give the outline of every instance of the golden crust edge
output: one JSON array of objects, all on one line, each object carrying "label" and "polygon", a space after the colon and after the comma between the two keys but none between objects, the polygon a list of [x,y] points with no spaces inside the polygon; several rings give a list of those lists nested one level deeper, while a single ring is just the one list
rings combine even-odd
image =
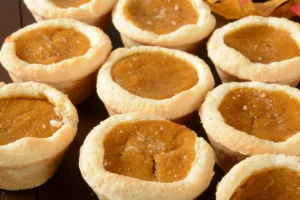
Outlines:
[{"label": "golden crust edge", "polygon": [[148,31],[143,30],[135,26],[132,22],[128,21],[124,15],[123,10],[126,0],[120,0],[116,5],[113,11],[113,23],[118,31],[125,36],[131,39],[140,43],[147,44],[155,46],[183,46],[189,44],[195,43],[200,41],[206,37],[212,32],[216,25],[216,19],[211,13],[209,6],[201,0],[192,0],[195,6],[196,10],[203,16],[199,18],[198,24],[194,25],[186,25],[175,31],[169,34],[162,35],[158,35]]},{"label": "golden crust edge", "polygon": [[[193,112],[199,109],[205,97],[206,93],[214,88],[214,80],[211,72],[207,64],[202,60],[190,54],[177,50],[166,49],[162,47],[140,46],[141,47],[123,48],[115,50],[103,65],[98,74],[97,83],[97,91],[98,95],[103,102],[118,113],[126,113],[130,112],[143,111],[162,116],[168,119],[176,119]],[[155,52],[159,51],[186,60],[191,63],[198,74],[199,82],[191,88],[176,95],[171,98],[160,100],[153,100],[139,97],[129,92],[113,81],[110,72],[112,65],[120,59],[138,52]],[[179,105],[184,105],[183,107],[179,107]]]},{"label": "golden crust edge", "polygon": [[[115,174],[106,171],[103,166],[103,158],[104,152],[103,145],[101,142],[105,136],[114,125],[124,121],[147,120],[165,120],[164,118],[157,116],[141,112],[136,112],[134,113],[120,115],[116,115],[104,121],[98,126],[94,128],[88,136],[80,150],[79,166],[82,174],[85,180],[96,193],[98,197],[106,199],[115,199],[119,198],[126,199],[146,199],[144,200],[151,199],[194,199],[204,191],[208,186],[213,176],[214,156],[212,148],[201,138],[197,138],[196,148],[197,154],[196,162],[193,166],[188,176],[183,180],[171,183],[164,183],[145,181],[133,178]],[[96,135],[101,135],[100,137]]]},{"label": "golden crust edge", "polygon": [[285,167],[291,169],[296,170],[300,172],[300,160],[298,156],[276,155],[267,154],[263,155],[252,156],[241,162],[232,168],[229,173],[226,174],[218,185],[216,195],[216,200],[229,200],[232,195],[235,191],[242,183],[245,180],[252,175],[266,168],[279,167]]},{"label": "golden crust edge", "polygon": [[[111,49],[112,49],[111,42],[108,36],[100,29],[72,19],[54,19],[32,24],[13,33],[3,45],[0,54],[0,59],[3,66],[7,71],[21,78],[34,81],[53,83],[71,81],[78,80],[98,70],[110,53]],[[40,28],[46,28],[48,27],[60,27],[73,28],[88,37],[91,43],[91,47],[84,56],[75,57],[50,65],[34,64],[30,64],[18,58],[15,52],[14,39],[29,31],[36,30]],[[89,65],[85,65],[88,61]],[[74,66],[76,66],[76,70],[74,70]]]},{"label": "golden crust edge", "polygon": [[40,17],[44,19],[68,18],[85,22],[89,24],[94,24],[94,22],[100,20],[104,16],[110,12],[115,4],[116,4],[117,0],[92,0],[89,2],[78,7],[62,8],[56,6],[49,0],[40,0],[42,1],[34,0],[24,0],[24,2],[32,14]]},{"label": "golden crust edge", "polygon": [[[56,112],[62,116],[62,124],[58,130],[51,137],[45,138],[38,138],[30,137],[21,139],[9,144],[0,146],[0,154],[1,156],[0,167],[4,168],[26,166],[52,157],[65,150],[73,140],[77,130],[78,116],[77,111],[66,95],[44,84],[32,82],[28,82],[26,83],[13,83],[0,87],[0,98],[9,98],[22,97],[22,96],[40,99],[45,98],[55,106]],[[55,143],[56,148],[52,148]]]},{"label": "golden crust edge", "polygon": [[214,91],[209,92],[199,112],[200,117],[207,135],[217,143],[222,145],[226,148],[233,152],[237,153],[241,155],[249,156],[259,154],[286,154],[295,156],[299,156],[298,148],[300,144],[300,133],[297,133],[293,136],[288,139],[284,142],[277,143],[265,140],[260,139],[238,130],[230,126],[225,123],[223,118],[218,110],[218,107],[226,94],[232,89],[243,87],[258,88],[266,89],[271,91],[276,90],[282,91],[300,100],[300,92],[298,89],[287,86],[280,85],[274,84],[267,84],[259,82],[253,82],[237,83],[233,82],[231,83],[222,84],[213,90]]},{"label": "golden crust edge", "polygon": [[[271,17],[250,16],[228,24],[220,28],[215,30],[208,42],[207,47],[208,51],[208,55],[216,67],[217,68],[234,77],[244,80],[258,81],[272,83],[279,83],[289,84],[291,82],[300,80],[299,69],[300,57],[297,57],[279,62],[274,62],[269,64],[253,63],[239,52],[234,49],[227,46],[224,42],[224,35],[242,27],[255,24],[270,25],[276,28],[284,29],[291,33],[291,37],[295,40],[300,48],[300,25],[287,19]],[[222,74],[219,75],[222,79]],[[225,78],[224,82],[226,82]]]}]

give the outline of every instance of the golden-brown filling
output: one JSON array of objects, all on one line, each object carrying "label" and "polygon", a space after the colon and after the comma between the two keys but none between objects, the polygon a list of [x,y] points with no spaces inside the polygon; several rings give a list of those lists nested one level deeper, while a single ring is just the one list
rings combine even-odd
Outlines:
[{"label": "golden-brown filling", "polygon": [[300,50],[298,45],[291,37],[289,32],[268,26],[264,25],[254,25],[252,26],[244,27],[226,35],[224,39],[226,45],[237,50],[253,62],[267,64],[274,62],[278,62],[300,56]]},{"label": "golden-brown filling", "polygon": [[194,133],[186,127],[167,121],[140,121],[120,124],[115,126],[107,135],[104,141],[105,154],[104,157],[104,165],[105,169],[111,172],[148,181],[171,182],[182,180],[187,176],[196,157],[195,145],[196,137]]},{"label": "golden-brown filling", "polygon": [[85,4],[91,1],[92,0],[51,0],[55,5],[62,8],[77,7],[81,5]]},{"label": "golden-brown filling", "polygon": [[185,25],[192,24],[197,24],[199,18],[199,14],[195,9],[193,4],[191,0],[170,0],[172,1],[164,0],[128,0],[124,8],[124,12],[127,19],[128,19],[141,29],[156,33],[157,34],[167,34],[177,30],[181,27]]},{"label": "golden-brown filling", "polygon": [[235,192],[230,199],[231,200],[300,200],[300,175],[298,171],[288,169],[284,168],[279,168],[277,169],[270,169],[253,175],[240,186]]},{"label": "golden-brown filling", "polygon": [[84,35],[73,29],[61,28],[55,27],[57,28],[52,28],[33,30],[22,35],[15,41],[16,53],[19,58],[29,63],[36,64],[48,64],[57,63],[61,61],[75,57],[84,55],[91,47],[89,39]]},{"label": "golden-brown filling", "polygon": [[54,106],[48,102],[43,100],[20,98],[11,98],[7,99],[0,99],[0,145],[3,145],[11,143],[19,139],[26,137],[46,138],[51,136],[59,129],[51,125],[51,120],[57,123],[61,121],[60,117],[56,114],[54,110]]},{"label": "golden-brown filling", "polygon": [[239,130],[262,139],[277,142],[282,142],[300,131],[300,101],[289,95],[283,92],[277,91],[269,91],[260,89],[238,88],[229,92],[225,97],[219,107],[219,110],[225,121],[229,125]]},{"label": "golden-brown filling", "polygon": [[146,98],[157,99],[157,100],[169,98],[196,85],[198,81],[198,77],[196,72],[190,64],[174,56],[156,52],[147,52],[143,53],[138,53],[122,59],[113,65],[111,72],[114,81],[119,84],[125,89],[136,95]]}]

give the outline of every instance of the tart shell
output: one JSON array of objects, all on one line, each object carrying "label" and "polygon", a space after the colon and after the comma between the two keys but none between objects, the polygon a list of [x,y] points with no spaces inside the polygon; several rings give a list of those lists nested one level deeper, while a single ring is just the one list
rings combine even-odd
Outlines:
[{"label": "tart shell", "polygon": [[300,158],[295,156],[277,155],[272,155],[259,155],[248,158],[240,163],[233,167],[230,171],[222,180],[219,184],[217,188],[216,196],[216,200],[229,200],[239,186],[248,178],[258,172],[260,172],[264,169],[277,168],[287,168],[293,170],[300,171]]},{"label": "tart shell", "polygon": [[[92,90],[95,83],[96,73],[109,54],[112,48],[110,40],[106,34],[98,28],[90,26],[78,21],[67,19],[59,19],[55,20],[50,20],[34,24],[26,27],[14,33],[5,40],[0,53],[0,59],[3,66],[9,73],[14,82],[18,82],[33,81],[45,83],[66,93],[74,104],[78,104],[84,101],[88,97]],[[47,65],[39,64],[31,64],[22,60],[16,55],[15,40],[21,35],[33,30],[37,30],[41,28],[46,28],[48,27],[57,27],[72,28],[86,36],[90,40],[91,48],[84,55],[61,61],[57,63]]]},{"label": "tart shell", "polygon": [[284,30],[290,33],[291,38],[300,46],[300,25],[287,19],[281,18],[270,17],[250,16],[224,26],[216,30],[210,38],[207,46],[208,50],[208,55],[212,60],[223,83],[238,81],[240,82],[245,81],[256,81],[296,86],[300,80],[300,56],[289,59],[279,62],[275,62],[268,64],[256,63],[252,62],[238,51],[226,45],[223,38],[228,34],[243,27],[254,25],[265,25]]},{"label": "tart shell", "polygon": [[120,0],[115,7],[113,13],[113,22],[116,28],[120,33],[123,42],[125,47],[129,47],[142,45],[155,46],[161,46],[174,49],[177,49],[189,52],[195,52],[202,40],[208,36],[212,32],[215,27],[216,23],[215,17],[211,13],[209,6],[200,0],[191,0],[193,3],[200,16],[197,24],[193,25],[190,24],[183,26],[177,30],[168,34],[159,35],[149,31],[143,30],[135,25],[130,21],[126,17],[124,13],[123,8],[127,2],[126,0]]},{"label": "tart shell", "polygon": [[33,15],[37,22],[45,20],[55,19],[60,18],[66,18],[78,20],[94,26],[97,26],[103,29],[107,27],[111,18],[111,11],[114,5],[116,4],[117,0],[92,0],[85,4],[81,5],[77,7],[62,8],[57,6],[49,0],[24,0],[26,5]]},{"label": "tart shell", "polygon": [[[204,42],[205,44],[206,39],[201,40],[201,41],[185,45],[179,46],[164,46],[171,49],[175,49],[187,52],[187,53],[196,54],[197,54],[198,49]],[[148,44],[146,43],[143,44],[133,40],[126,36],[122,34],[120,34],[122,41],[125,47],[130,48],[136,46],[144,46]],[[151,45],[147,45],[149,46],[151,46]]]},{"label": "tart shell", "polygon": [[[214,79],[208,66],[199,58],[187,53],[181,51],[168,49],[160,47],[152,47],[140,46],[142,47],[125,48],[119,49],[113,52],[102,67],[98,74],[97,83],[97,91],[100,98],[107,107],[111,114],[123,114],[131,112],[142,111],[162,116],[171,120],[175,120],[190,114],[199,109],[205,97],[206,93],[214,87]],[[140,52],[161,52],[188,61],[193,66],[197,73],[199,80],[197,84],[188,90],[183,91],[170,98],[159,100],[144,98],[131,93],[112,80],[111,73],[111,69],[114,64],[121,59]]]},{"label": "tart shell", "polygon": [[139,112],[122,115],[116,115],[104,121],[98,126],[93,129],[86,139],[80,151],[79,167],[85,180],[95,192],[99,198],[109,200],[117,199],[130,200],[140,199],[147,200],[157,199],[158,200],[171,200],[194,199],[207,188],[213,176],[214,154],[210,146],[201,138],[197,138],[195,149],[197,151],[196,160],[186,178],[177,182],[165,183],[146,181],[134,178],[116,174],[106,171],[103,166],[104,154],[103,140],[110,129],[119,123],[132,121],[149,120],[165,120],[164,118],[144,113]]},{"label": "tart shell", "polygon": [[299,148],[300,142],[300,132],[294,135],[283,142],[275,142],[261,139],[238,130],[226,124],[218,109],[219,106],[227,93],[234,89],[241,88],[254,88],[272,91],[281,91],[290,95],[299,100],[300,100],[300,92],[298,89],[287,86],[272,84],[268,84],[257,82],[246,82],[244,83],[226,83],[216,88],[211,92],[207,96],[199,112],[199,114],[205,130],[216,153],[217,162],[224,171],[228,171],[232,166],[249,156],[260,154],[285,154],[295,156],[299,156],[300,154]]},{"label": "tart shell", "polygon": [[69,145],[73,140],[77,131],[78,116],[75,108],[68,98],[62,93],[44,84],[30,82],[17,84],[16,83],[0,86],[0,98],[15,98],[22,97],[38,99],[46,99],[55,106],[55,111],[62,116],[62,124],[58,130],[50,137],[46,138],[42,138],[26,137],[5,145],[0,145],[0,188],[8,190],[20,190],[33,188],[42,184],[52,177],[58,167],[63,156]]}]

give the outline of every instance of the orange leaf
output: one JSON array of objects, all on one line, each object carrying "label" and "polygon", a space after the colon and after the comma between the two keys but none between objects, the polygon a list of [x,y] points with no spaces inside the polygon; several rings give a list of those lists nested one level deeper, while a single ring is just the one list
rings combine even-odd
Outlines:
[{"label": "orange leaf", "polygon": [[245,15],[242,9],[239,1],[235,0],[222,0],[221,2],[211,3],[208,0],[207,4],[211,7],[212,11],[228,19],[235,19],[243,17]]},{"label": "orange leaf", "polygon": [[299,3],[295,5],[290,8],[293,12],[299,16],[300,16],[300,3]]},{"label": "orange leaf", "polygon": [[295,4],[291,2],[288,2],[286,3],[274,11],[271,15],[272,16],[282,17],[289,18],[293,18],[295,15],[295,13],[291,11],[293,10],[289,9]]},{"label": "orange leaf", "polygon": [[256,10],[253,4],[252,0],[241,0],[239,1],[240,3],[241,9],[242,9],[244,14],[249,15],[254,15],[256,14]]},{"label": "orange leaf", "polygon": [[277,8],[284,3],[288,1],[289,0],[271,0],[273,1],[269,1],[262,3],[254,3],[255,9],[256,7],[257,12],[264,16],[268,16]]},{"label": "orange leaf", "polygon": [[[237,19],[251,15],[273,16],[286,17],[290,18],[290,17],[294,16],[289,8],[297,3],[294,1],[300,1],[298,0],[270,0],[263,3],[255,3],[251,0],[206,0],[207,4],[211,7],[212,11],[228,19]],[[299,8],[293,7],[296,11],[298,10],[300,16],[300,5]]]}]

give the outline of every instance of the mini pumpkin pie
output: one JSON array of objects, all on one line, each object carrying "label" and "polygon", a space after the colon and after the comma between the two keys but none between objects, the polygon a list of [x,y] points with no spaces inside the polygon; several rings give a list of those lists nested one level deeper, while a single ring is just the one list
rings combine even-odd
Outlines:
[{"label": "mini pumpkin pie", "polygon": [[208,54],[215,66],[223,82],[242,81],[257,81],[269,83],[285,84],[293,86],[297,85],[300,79],[300,47],[300,26],[296,23],[283,18],[250,16],[227,25],[215,31],[210,39],[208,43]]},{"label": "mini pumpkin pie", "polygon": [[209,8],[202,0],[175,0],[169,1],[153,0],[149,1],[139,0],[119,0],[113,12],[113,22],[115,26],[120,33],[125,47],[129,47],[142,45],[157,46],[161,46],[191,52],[195,52],[200,42],[212,32],[215,26],[216,21]]},{"label": "mini pumpkin pie", "polygon": [[140,112],[113,116],[102,122],[90,132],[80,150],[79,166],[84,179],[89,184],[100,199],[115,200],[113,199],[132,200],[140,199],[147,200],[180,200],[184,199],[189,200],[194,199],[204,191],[209,185],[213,175],[214,154],[212,149],[203,138],[198,138],[194,132],[184,126],[168,121],[161,117]]},{"label": "mini pumpkin pie", "polygon": [[227,172],[233,165],[247,157],[258,154],[284,154],[296,156],[300,155],[299,147],[300,143],[300,91],[295,88],[274,84],[268,84],[257,82],[249,82],[245,83],[229,83],[221,85],[208,94],[199,113],[205,130],[216,153],[217,161],[220,166]]},{"label": "mini pumpkin pie", "polygon": [[296,200],[300,199],[300,158],[295,156],[277,155],[258,155],[247,159],[234,166],[226,176],[221,181],[218,186],[216,194],[216,200],[255,200]]},{"label": "mini pumpkin pie", "polygon": [[15,83],[6,85],[1,84],[0,89],[0,187],[1,189],[10,190],[22,190],[36,187],[42,184],[52,177],[59,165],[63,156],[69,145],[73,140],[77,130],[78,116],[75,108],[66,95],[44,84],[31,82],[25,83]]},{"label": "mini pumpkin pie", "polygon": [[24,0],[26,5],[33,15],[37,22],[45,20],[61,18],[66,18],[78,20],[86,23],[92,25],[101,27],[102,29],[106,28],[111,18],[110,13],[114,5],[116,4],[117,0]]},{"label": "mini pumpkin pie", "polygon": [[74,104],[78,104],[84,101],[90,94],[94,87],[96,80],[96,74],[99,69],[111,50],[111,42],[107,35],[102,32],[99,28],[93,27],[78,21],[66,19],[58,19],[56,20],[50,20],[34,24],[26,27],[14,33],[5,40],[0,53],[0,59],[3,66],[9,73],[14,82],[20,82],[33,81],[45,83],[66,93]]},{"label": "mini pumpkin pie", "polygon": [[201,105],[207,92],[211,90],[214,86],[214,80],[209,68],[201,59],[185,52],[158,47],[152,47],[140,46],[142,47],[123,48],[114,51],[99,71],[97,83],[97,91],[100,98],[104,103],[110,115],[139,111],[143,111],[162,116],[168,119],[183,122],[187,120]]}]

